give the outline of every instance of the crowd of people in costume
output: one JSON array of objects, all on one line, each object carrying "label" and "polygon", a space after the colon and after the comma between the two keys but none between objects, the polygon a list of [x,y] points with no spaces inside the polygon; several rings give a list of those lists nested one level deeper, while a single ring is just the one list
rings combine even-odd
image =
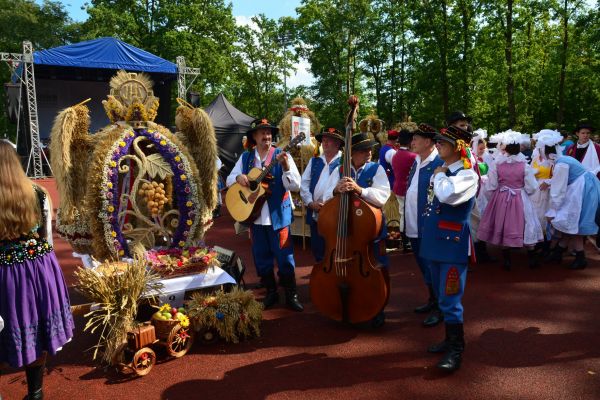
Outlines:
[{"label": "crowd of people in costume", "polygon": [[[267,292],[264,302],[266,308],[274,306],[279,299],[274,271],[276,259],[280,285],[285,288],[286,303],[292,310],[303,311],[295,286],[292,243],[289,239],[292,210],[289,191],[298,190],[307,209],[305,220],[310,228],[312,253],[316,263],[324,258],[324,241],[318,232],[319,211],[328,200],[339,193],[352,192],[375,207],[382,208],[391,195],[398,200],[403,253],[413,253],[428,292],[428,301],[413,311],[427,315],[423,322],[424,327],[445,323],[445,339],[429,347],[428,352],[444,354],[437,366],[444,371],[454,371],[460,367],[464,348],[463,311],[462,301],[468,270],[473,264],[496,261],[488,251],[491,245],[501,250],[503,269],[512,269],[511,253],[519,249],[527,250],[529,268],[537,268],[545,262],[561,262],[564,255],[573,253],[575,257],[569,268],[580,269],[587,265],[584,249],[586,237],[595,243],[598,232],[600,192],[600,167],[598,145],[589,139],[595,130],[590,124],[582,123],[573,130],[578,141],[569,143],[569,136],[546,128],[530,136],[511,130],[488,136],[484,129],[473,129],[471,118],[458,110],[447,117],[445,126],[439,129],[428,123],[420,123],[416,130],[390,130],[378,154],[372,154],[377,142],[365,133],[355,133],[351,138],[351,176],[345,178],[340,171],[345,135],[336,128],[326,128],[315,136],[320,144],[320,152],[309,161],[301,176],[290,154],[279,153],[283,166],[275,170],[269,185],[273,194],[265,204],[260,216],[251,226],[252,247],[255,265]],[[261,167],[270,163],[278,128],[263,119],[251,128],[247,137],[255,145],[250,152],[241,156],[227,180],[228,187],[235,182],[248,186],[248,165]],[[391,267],[382,245],[386,229],[385,224],[373,244],[373,251],[381,268]],[[384,322],[383,311],[376,319],[376,327]]]},{"label": "crowd of people in costume", "polygon": [[[428,352],[444,354],[436,367],[449,372],[459,369],[465,347],[462,302],[469,267],[475,263],[494,261],[488,252],[488,244],[501,248],[503,269],[512,269],[511,252],[523,248],[527,251],[530,268],[537,268],[545,262],[561,263],[565,255],[575,254],[569,269],[581,269],[587,266],[584,246],[587,238],[597,246],[600,193],[600,146],[592,140],[594,126],[582,122],[574,128],[575,141],[557,131],[544,129],[531,136],[510,130],[492,135],[481,129],[474,130],[471,118],[461,112],[453,112],[442,129],[423,122],[414,130],[388,131],[387,140],[378,155],[373,153],[376,141],[362,131],[351,136],[351,175],[341,173],[345,136],[337,128],[325,128],[315,136],[321,147],[301,174],[290,155],[274,146],[279,128],[264,119],[254,121],[247,134],[248,150],[240,156],[224,185],[251,185],[248,174],[252,168],[262,168],[277,160],[268,180],[270,195],[250,227],[254,265],[266,291],[263,302],[266,309],[279,303],[278,285],[284,288],[285,304],[294,311],[304,311],[296,288],[295,263],[291,231],[293,204],[290,191],[299,192],[307,208],[306,221],[310,228],[312,253],[316,263],[324,259],[324,243],[318,232],[319,212],[327,201],[340,193],[351,192],[380,210],[392,195],[398,199],[403,251],[413,253],[427,290],[428,301],[413,311],[428,315],[422,322],[426,327],[445,323],[445,339],[427,348]],[[26,368],[30,399],[42,398],[42,376],[46,356],[57,352],[73,336],[73,321],[70,311],[68,292],[53,249],[49,215],[50,206],[47,193],[27,178],[14,148],[7,141],[0,142],[0,364]],[[371,246],[380,268],[391,267],[383,245],[386,227],[385,223]],[[376,327],[384,323],[383,310],[374,320]]]}]

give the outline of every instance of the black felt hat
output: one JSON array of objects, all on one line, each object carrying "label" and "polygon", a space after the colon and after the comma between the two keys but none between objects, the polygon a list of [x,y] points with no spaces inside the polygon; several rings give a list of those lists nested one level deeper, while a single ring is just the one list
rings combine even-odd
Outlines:
[{"label": "black felt hat", "polygon": [[435,136],[435,141],[444,140],[456,146],[457,140],[462,140],[468,145],[471,141],[473,134],[465,130],[458,127],[453,126],[449,126],[448,128],[441,129],[439,134]]},{"label": "black felt hat", "polygon": [[343,143],[345,142],[345,139],[343,134],[338,129],[329,127],[331,128],[324,128],[321,132],[316,134],[315,137],[317,141],[321,142],[323,137],[328,137],[339,140]]},{"label": "black felt hat", "polygon": [[595,130],[594,126],[588,121],[586,120],[581,120],[583,121],[579,121],[574,130],[575,133],[582,129],[588,129],[592,132],[596,131]]},{"label": "black felt hat", "polygon": [[279,133],[279,128],[276,126],[271,124],[265,117],[261,119],[256,119],[251,123],[250,128],[247,132],[247,140],[253,145],[257,145],[253,137],[254,132],[255,132],[259,129],[264,128],[271,129],[272,136],[273,136],[272,140],[275,141],[275,136]]},{"label": "black felt hat", "polygon": [[357,133],[352,136],[351,140],[352,150],[358,151],[363,150],[370,149],[376,145],[377,145],[377,141],[369,137],[367,133],[361,133]]},{"label": "black felt hat", "polygon": [[453,123],[460,120],[464,120],[468,121],[469,125],[472,121],[472,118],[461,111],[454,111],[447,117],[446,121],[447,125],[451,125]]},{"label": "black felt hat", "polygon": [[420,125],[419,123],[417,130],[412,133],[414,135],[412,136],[417,135],[425,138],[434,139],[438,133],[438,132],[434,127],[427,123],[421,123]]}]

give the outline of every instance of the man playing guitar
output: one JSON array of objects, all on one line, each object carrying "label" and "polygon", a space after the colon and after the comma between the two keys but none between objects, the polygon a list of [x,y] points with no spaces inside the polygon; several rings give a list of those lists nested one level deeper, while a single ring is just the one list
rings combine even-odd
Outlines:
[{"label": "man playing guitar", "polygon": [[279,163],[271,169],[268,181],[268,186],[271,193],[261,210],[260,215],[253,223],[250,230],[251,234],[253,258],[257,271],[268,293],[263,301],[266,309],[277,303],[279,298],[274,273],[274,259],[277,260],[279,280],[280,285],[284,287],[287,306],[296,311],[302,311],[303,307],[298,298],[296,290],[295,269],[295,264],[290,226],[292,221],[292,202],[290,190],[298,191],[300,187],[300,174],[291,156],[284,152],[272,146],[273,138],[278,132],[278,128],[270,124],[267,118],[253,121],[247,137],[248,150],[241,155],[226,181],[228,188],[236,182],[244,187],[252,185],[247,175],[252,168],[264,168],[276,159]]}]

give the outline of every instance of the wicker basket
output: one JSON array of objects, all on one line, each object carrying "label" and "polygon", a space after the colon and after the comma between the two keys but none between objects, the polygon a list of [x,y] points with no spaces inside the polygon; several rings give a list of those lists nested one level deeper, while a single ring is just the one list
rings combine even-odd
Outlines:
[{"label": "wicker basket", "polygon": [[[387,222],[387,229],[388,233],[385,241],[386,245],[386,248],[391,249],[397,249],[401,247],[401,236],[399,235],[400,231],[400,222],[394,219]],[[396,236],[395,238],[392,236]]]},{"label": "wicker basket", "polygon": [[174,327],[181,322],[177,320],[159,320],[152,317],[152,323],[155,328],[155,333],[157,338],[165,341],[168,339],[173,327]]}]

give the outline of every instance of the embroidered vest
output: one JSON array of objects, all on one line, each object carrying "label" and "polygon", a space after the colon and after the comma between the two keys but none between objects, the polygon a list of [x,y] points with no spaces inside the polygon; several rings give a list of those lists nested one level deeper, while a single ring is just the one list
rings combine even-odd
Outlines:
[{"label": "embroidered vest", "polygon": [[[277,230],[290,225],[293,219],[291,199],[289,193],[283,185],[282,176],[283,178],[283,168],[279,163],[271,169],[271,178],[268,183],[271,193],[267,200],[271,222],[273,229]],[[255,149],[242,154],[242,173],[247,174],[251,169],[255,167]],[[271,163],[275,158],[283,150],[276,148]]]},{"label": "embroidered vest", "polygon": [[[475,201],[475,196],[463,203],[456,206],[440,203],[436,196],[433,200],[426,208],[423,223],[423,230],[420,249],[420,256],[429,260],[442,263],[455,264],[466,264],[468,261],[468,253],[470,237],[470,231],[469,224],[471,211]],[[449,169],[446,173],[447,176],[454,176],[463,168],[461,167],[453,173]]]},{"label": "embroidered vest", "polygon": [[[310,180],[309,189],[310,193],[313,194],[322,172],[324,167],[325,167],[325,163],[321,157],[313,157],[310,162],[311,168]],[[329,174],[333,173],[334,169],[338,167],[340,163],[341,157],[338,157],[329,164]],[[313,221],[313,214],[311,210],[307,210],[305,218],[307,224],[311,224]]]},{"label": "embroidered vest", "polygon": [[[419,170],[418,182],[417,183],[417,219],[418,237],[422,237],[423,227],[423,222],[427,200],[428,191],[432,175],[435,169],[443,164],[443,160],[437,155],[429,164]],[[410,187],[413,178],[417,167],[417,163],[415,160],[409,174],[408,186]],[[413,205],[405,205],[409,207]]]},{"label": "embroidered vest", "polygon": [[45,238],[45,232],[44,228],[48,217],[44,209],[45,193],[35,185],[34,187],[42,215],[41,221],[27,234],[13,240],[0,240],[0,266],[7,266],[23,262],[27,260],[34,260],[39,257],[51,252],[53,248]]}]

